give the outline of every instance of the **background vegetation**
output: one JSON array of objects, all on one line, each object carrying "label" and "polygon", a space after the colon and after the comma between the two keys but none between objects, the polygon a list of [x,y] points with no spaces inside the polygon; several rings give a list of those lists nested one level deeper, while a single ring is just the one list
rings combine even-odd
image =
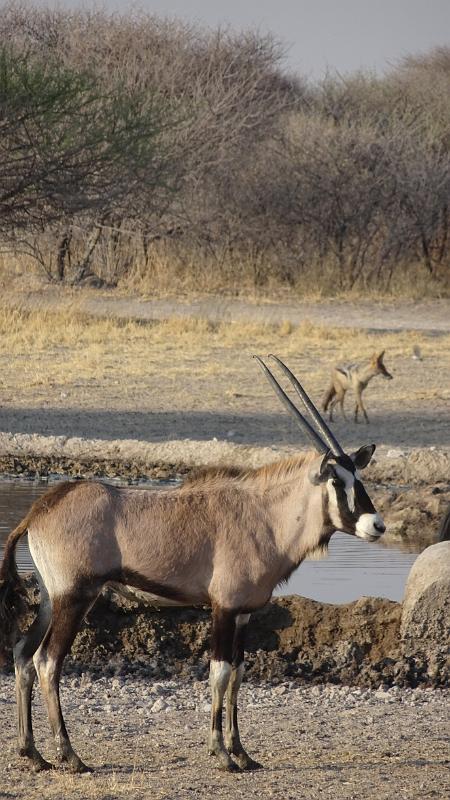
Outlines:
[{"label": "background vegetation", "polygon": [[406,57],[383,78],[370,74],[330,75],[316,85],[285,73],[282,46],[271,37],[252,32],[206,31],[187,23],[131,12],[122,16],[104,11],[49,9],[13,2],[0,9],[0,242],[2,249],[36,262],[53,282],[125,284],[144,291],[242,289],[251,286],[314,292],[415,290],[444,295],[449,287],[450,119],[450,48],[441,48],[421,57]]}]

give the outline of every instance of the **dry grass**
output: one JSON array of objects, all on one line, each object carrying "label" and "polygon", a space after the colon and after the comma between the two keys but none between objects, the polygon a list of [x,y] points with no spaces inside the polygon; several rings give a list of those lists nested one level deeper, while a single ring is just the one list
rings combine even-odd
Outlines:
[{"label": "dry grass", "polygon": [[[197,249],[191,251],[174,243],[158,243],[153,246],[149,260],[144,259],[141,247],[136,245],[136,237],[125,238],[112,260],[103,247],[94,259],[92,266],[93,272],[109,284],[117,284],[117,293],[128,296],[133,295],[144,299],[157,297],[225,294],[247,298],[292,300],[297,297],[312,302],[333,298],[354,301],[359,299],[388,302],[398,300],[422,300],[426,298],[445,298],[450,296],[449,270],[441,267],[438,278],[432,279],[421,263],[397,264],[388,286],[386,279],[368,282],[359,281],[350,290],[340,283],[334,262],[309,263],[303,271],[294,272],[292,285],[287,283],[278,265],[274,264],[270,256],[231,255],[226,252],[213,257]],[[45,277],[45,269],[29,256],[12,252],[0,254],[0,286],[10,287],[12,281],[21,290],[40,284]],[[53,268],[55,243],[43,244],[43,257],[50,275]],[[123,264],[131,265],[125,273]],[[69,284],[72,277],[69,270],[67,278]]]},{"label": "dry grass", "polygon": [[[164,322],[144,324],[86,317],[74,309],[63,313],[36,312],[0,307],[0,400],[26,403],[45,395],[51,400],[56,389],[75,392],[80,387],[88,388],[92,402],[102,403],[108,389],[112,389],[125,407],[129,394],[157,395],[159,387],[200,385],[203,391],[197,402],[215,403],[228,397],[234,405],[233,397],[251,391],[253,395],[266,394],[265,383],[255,379],[257,372],[250,359],[252,353],[264,354],[274,352],[287,359],[304,378],[307,385],[313,392],[322,392],[330,367],[338,361],[368,360],[373,352],[385,349],[387,367],[408,369],[413,344],[420,347],[425,363],[437,359],[446,375],[450,370],[450,336],[433,338],[419,332],[375,334],[348,329],[332,329],[305,322],[298,326],[283,322],[276,326],[234,323],[213,324],[201,319],[171,319]],[[442,388],[437,385],[420,387],[420,397],[432,396]],[[395,380],[388,389],[393,399],[397,391]],[[165,402],[176,405],[179,397],[174,394]]]},{"label": "dry grass", "polygon": [[288,285],[279,266],[274,264],[269,254],[265,256],[242,256],[219,255],[216,259],[195,250],[191,255],[183,248],[181,256],[174,247],[161,246],[154,249],[149,263],[144,262],[138,251],[130,260],[133,265],[128,274],[119,280],[119,290],[146,298],[174,293],[191,294],[200,292],[214,294],[226,292],[240,296],[254,295],[273,299],[274,295],[288,294],[290,299],[297,297],[316,302],[332,297],[350,300],[365,299],[383,300],[408,299],[417,300],[427,298],[449,297],[450,286],[445,270],[441,269],[440,279],[431,280],[428,272],[421,263],[397,264],[390,281],[385,274],[381,279],[360,280],[350,289],[345,275],[341,282],[334,262],[309,263],[305,269],[292,272],[292,283]]}]

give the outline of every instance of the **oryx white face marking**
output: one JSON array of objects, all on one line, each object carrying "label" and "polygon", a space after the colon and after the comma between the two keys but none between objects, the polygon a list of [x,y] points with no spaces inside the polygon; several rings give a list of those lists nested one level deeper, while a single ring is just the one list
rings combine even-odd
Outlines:
[{"label": "oryx white face marking", "polygon": [[329,509],[330,517],[337,529],[343,528],[343,521],[336,488],[332,483],[337,479],[342,481],[347,501],[349,511],[353,513],[355,509],[354,477],[352,473],[348,470],[337,464],[333,465],[335,472],[337,478],[333,477],[328,480]]},{"label": "oryx white face marking", "polygon": [[329,514],[332,522],[334,526],[338,529],[342,526],[342,521],[340,516],[338,503],[337,496],[335,488],[332,483],[332,479],[329,479],[327,482],[329,502]]},{"label": "oryx white face marking", "polygon": [[356,534],[359,538],[371,541],[380,537],[385,529],[383,520],[380,514],[376,513],[373,514],[368,513],[360,515],[356,525]]},{"label": "oryx white face marking", "polygon": [[347,501],[349,510],[353,512],[355,509],[355,497],[354,486],[355,476],[350,472],[346,469],[339,465],[335,465],[335,471],[338,477],[343,481],[345,490],[347,497]]},{"label": "oryx white face marking", "polygon": [[338,463],[333,465],[333,474],[328,481],[329,511],[331,520],[337,529],[349,533],[353,533],[360,538],[372,541],[377,538],[384,532],[385,528],[382,518],[375,510],[372,503],[365,490],[356,470],[355,473]]}]

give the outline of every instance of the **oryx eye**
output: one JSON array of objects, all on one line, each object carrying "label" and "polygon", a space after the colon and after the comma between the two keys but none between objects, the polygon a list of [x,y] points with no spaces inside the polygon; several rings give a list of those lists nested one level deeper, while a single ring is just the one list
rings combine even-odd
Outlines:
[{"label": "oryx eye", "polygon": [[332,481],[332,485],[336,488],[342,486],[342,482],[341,481],[337,479],[333,479]]}]

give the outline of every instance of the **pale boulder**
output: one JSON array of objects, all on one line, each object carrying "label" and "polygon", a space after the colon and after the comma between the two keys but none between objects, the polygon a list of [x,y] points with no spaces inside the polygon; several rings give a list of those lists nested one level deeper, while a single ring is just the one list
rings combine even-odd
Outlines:
[{"label": "pale boulder", "polygon": [[448,673],[450,666],[450,541],[443,541],[427,548],[419,556],[411,569],[406,585],[402,609],[401,626],[402,645],[405,658],[413,660],[430,678],[435,679]]}]

